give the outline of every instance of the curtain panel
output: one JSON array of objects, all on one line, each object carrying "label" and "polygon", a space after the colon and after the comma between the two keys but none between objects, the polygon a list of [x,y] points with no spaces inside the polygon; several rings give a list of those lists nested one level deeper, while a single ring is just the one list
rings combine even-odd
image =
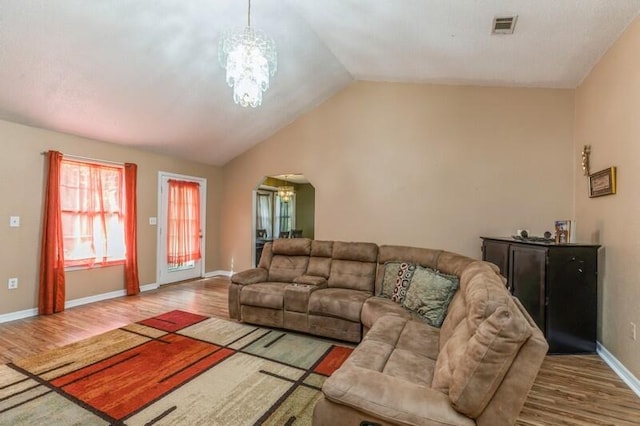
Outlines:
[{"label": "curtain panel", "polygon": [[125,224],[124,235],[126,252],[124,273],[125,275],[125,287],[127,295],[134,295],[140,293],[138,270],[137,245],[137,165],[132,163],[125,163],[124,168],[125,180]]},{"label": "curtain panel", "polygon": [[38,308],[39,314],[46,315],[64,311],[65,297],[64,250],[62,228],[60,188],[60,173],[63,154],[56,151],[49,151],[47,155],[48,165],[43,216],[43,225],[41,247]]},{"label": "curtain panel", "polygon": [[167,247],[167,262],[171,265],[182,265],[188,262],[199,260],[201,256],[200,245],[201,222],[200,213],[200,185],[196,182],[185,181],[170,179],[168,183],[168,214]]}]

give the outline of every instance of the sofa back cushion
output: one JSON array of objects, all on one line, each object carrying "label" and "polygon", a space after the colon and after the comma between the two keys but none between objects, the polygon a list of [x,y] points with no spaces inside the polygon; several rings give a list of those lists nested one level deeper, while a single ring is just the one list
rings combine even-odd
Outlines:
[{"label": "sofa back cushion", "polygon": [[375,280],[376,266],[378,251],[377,245],[369,243],[333,242],[333,249],[330,274],[328,280],[328,287],[343,288],[365,291],[373,294]]},{"label": "sofa back cushion", "polygon": [[307,238],[284,238],[274,240],[272,244],[272,251],[274,255],[301,256],[309,256],[311,253],[312,240]]},{"label": "sofa back cushion", "polygon": [[397,271],[397,266],[401,263],[405,263],[417,265],[433,269],[437,269],[437,262],[439,255],[443,251],[424,248],[409,247],[405,246],[383,245],[379,247],[378,262],[378,270],[375,287],[375,294],[380,295],[387,290],[382,289],[386,271],[385,265],[392,264],[390,274]]},{"label": "sofa back cushion", "polygon": [[306,274],[319,277],[328,278],[330,274],[331,268],[333,245],[333,241],[321,241],[313,240],[311,244],[311,256],[309,260],[308,268]]},{"label": "sofa back cushion", "polygon": [[436,362],[432,387],[449,395],[449,399],[456,410],[474,419],[480,416],[497,390],[521,347],[532,333],[528,323],[511,300],[509,305],[498,307],[490,316],[480,323],[474,332],[469,331],[469,322],[461,322],[445,345]]},{"label": "sofa back cushion", "polygon": [[446,274],[455,275],[460,277],[462,273],[467,267],[469,265],[474,262],[477,262],[477,260],[458,254],[446,251],[442,251],[438,257],[437,264],[434,268],[441,272]]},{"label": "sofa back cushion", "polygon": [[[268,267],[269,273],[268,281],[289,282],[293,282],[294,279],[306,273],[311,251],[311,240],[306,238],[298,238],[294,239],[275,239],[266,255],[272,257]],[[260,266],[262,267],[263,263],[261,258]],[[263,250],[263,258],[266,256]],[[268,244],[264,246],[267,249]]]},{"label": "sofa back cushion", "polygon": [[469,322],[470,330],[474,332],[479,323],[492,314],[498,306],[505,306],[508,302],[510,295],[492,264],[481,261],[473,261],[466,266],[460,275],[460,289],[454,297],[449,306],[448,312],[440,331],[440,349],[442,349],[460,322],[464,320]]}]

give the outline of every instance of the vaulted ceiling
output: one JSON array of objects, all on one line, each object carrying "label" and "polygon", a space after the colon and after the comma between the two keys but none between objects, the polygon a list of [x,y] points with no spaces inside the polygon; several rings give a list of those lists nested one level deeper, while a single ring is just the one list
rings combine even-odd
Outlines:
[{"label": "vaulted ceiling", "polygon": [[[0,119],[159,152],[214,165],[222,165],[268,137],[356,80],[499,86],[575,88],[640,11],[640,0],[252,0],[252,26],[266,32],[275,40],[278,50],[278,70],[260,108],[246,109],[235,105],[218,60],[217,45],[223,31],[245,26],[247,15],[246,0],[0,0]],[[519,15],[514,35],[491,35],[491,26],[494,16]]]}]

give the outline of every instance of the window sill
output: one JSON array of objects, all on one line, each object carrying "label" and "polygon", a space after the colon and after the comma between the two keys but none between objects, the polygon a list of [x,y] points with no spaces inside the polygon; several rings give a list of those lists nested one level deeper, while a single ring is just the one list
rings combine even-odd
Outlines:
[{"label": "window sill", "polygon": [[106,267],[111,267],[113,266],[124,265],[126,260],[122,259],[120,260],[116,260],[105,262],[100,263],[96,263],[90,266],[88,265],[84,265],[66,266],[64,269],[65,272],[70,272],[82,270],[99,269]]}]

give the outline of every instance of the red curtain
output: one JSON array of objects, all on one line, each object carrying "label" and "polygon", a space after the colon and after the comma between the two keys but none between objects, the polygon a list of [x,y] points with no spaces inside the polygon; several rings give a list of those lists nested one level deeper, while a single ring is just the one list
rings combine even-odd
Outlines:
[{"label": "red curtain", "polygon": [[43,217],[43,224],[41,248],[38,309],[40,314],[52,314],[64,310],[65,298],[64,248],[63,243],[60,194],[60,173],[62,158],[62,153],[55,151],[49,151],[47,155],[48,163],[48,175],[46,187]]},{"label": "red curtain", "polygon": [[126,252],[125,265],[125,288],[128,295],[134,295],[140,293],[138,272],[137,249],[137,165],[132,163],[125,163],[124,167],[125,173],[125,227],[124,232]]},{"label": "red curtain", "polygon": [[181,265],[187,262],[201,259],[200,244],[200,185],[196,182],[183,181],[170,179],[168,183],[168,205],[167,260],[170,265]]}]

